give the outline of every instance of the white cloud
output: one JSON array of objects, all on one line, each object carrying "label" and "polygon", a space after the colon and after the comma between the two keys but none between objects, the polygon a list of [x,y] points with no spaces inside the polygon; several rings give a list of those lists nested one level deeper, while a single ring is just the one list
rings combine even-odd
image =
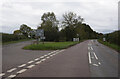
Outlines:
[{"label": "white cloud", "polygon": [[68,11],[72,11],[80,15],[84,18],[85,18],[85,22],[91,26],[92,28],[93,29],[98,32],[104,32],[102,33],[109,32],[119,29],[118,28],[118,12],[118,8],[117,4],[118,0],[83,0],[4,0],[4,1],[2,0],[2,3],[0,9],[0,26],[3,26],[2,30],[0,30],[2,32],[12,33],[14,30],[19,29],[20,25],[24,23],[28,25],[33,28],[37,28],[37,25],[41,22],[40,17],[41,17],[43,13],[48,12],[54,12],[59,20],[63,19],[62,18],[62,14]]}]

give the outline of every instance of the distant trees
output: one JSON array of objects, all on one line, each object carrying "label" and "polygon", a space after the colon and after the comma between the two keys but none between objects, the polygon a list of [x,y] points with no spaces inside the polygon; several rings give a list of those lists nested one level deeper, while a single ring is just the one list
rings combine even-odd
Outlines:
[{"label": "distant trees", "polygon": [[[63,18],[62,16],[63,20],[62,21],[58,21],[56,18],[56,15],[52,12],[46,12],[48,13],[44,13],[41,17],[41,20],[42,22],[36,30],[35,28],[34,30],[30,28],[30,27],[25,24],[23,24],[21,25],[19,30],[15,30],[14,33],[16,35],[23,35],[27,37],[30,37],[35,38],[35,34],[37,29],[45,29],[44,30],[45,39],[46,37],[45,41],[72,41],[74,37],[75,38],[80,38],[81,40],[84,39],[89,39],[98,38],[99,36],[99,34],[92,30],[90,26],[82,22],[85,20],[80,16],[79,17],[76,13],[70,12],[63,14]],[[60,29],[61,28],[62,28],[60,31],[59,27],[59,23],[61,23]]]},{"label": "distant trees", "polygon": [[120,41],[119,43],[120,38],[119,34],[120,36],[120,30],[118,31],[117,31],[110,33],[104,35],[103,37],[105,37],[107,42],[116,44],[120,46]]},{"label": "distant trees", "polygon": [[25,24],[22,24],[20,27],[20,29],[21,33],[27,37],[29,37],[31,32],[31,28]]},{"label": "distant trees", "polygon": [[30,37],[31,35],[31,33],[32,29],[28,26],[25,24],[23,24],[21,25],[19,30],[16,30],[12,33],[15,35],[23,35],[27,37]]}]

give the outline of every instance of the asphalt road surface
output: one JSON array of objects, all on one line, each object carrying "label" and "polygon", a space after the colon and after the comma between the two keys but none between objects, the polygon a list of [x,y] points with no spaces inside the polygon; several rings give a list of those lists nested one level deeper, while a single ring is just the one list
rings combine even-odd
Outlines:
[{"label": "asphalt road surface", "polygon": [[117,52],[112,49],[101,44],[96,41],[98,40],[88,40],[81,43],[66,49],[61,50],[49,51],[36,51],[26,50],[20,49],[24,46],[31,43],[29,42],[31,41],[19,43],[3,46],[3,71],[0,75],[0,77],[4,77],[7,79],[14,77],[118,77],[118,52]]}]

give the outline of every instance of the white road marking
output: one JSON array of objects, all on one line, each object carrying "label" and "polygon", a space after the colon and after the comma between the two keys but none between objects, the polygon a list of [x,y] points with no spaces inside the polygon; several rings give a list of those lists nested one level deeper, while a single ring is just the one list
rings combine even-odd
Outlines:
[{"label": "white road marking", "polygon": [[47,59],[51,57],[46,57]]},{"label": "white road marking", "polygon": [[88,47],[88,50],[90,50],[90,47]]},{"label": "white road marking", "polygon": [[42,62],[40,61],[39,61],[34,64],[40,64]]},{"label": "white road marking", "polygon": [[7,77],[12,78],[16,77],[16,75],[15,75],[11,75]]},{"label": "white road marking", "polygon": [[95,53],[94,51],[93,53],[94,55],[97,60],[98,60],[98,58]]},{"label": "white road marking", "polygon": [[92,46],[91,49],[92,50],[93,50]]},{"label": "white road marking", "polygon": [[35,66],[36,65],[31,65],[26,68],[31,68]]},{"label": "white road marking", "polygon": [[29,64],[34,62],[35,61],[30,61],[28,62]]},{"label": "white road marking", "polygon": [[90,65],[92,63],[91,60],[90,52],[88,52],[89,60]]},{"label": "white road marking", "polygon": [[46,54],[48,55],[52,54],[50,53]]},{"label": "white road marking", "polygon": [[19,74],[24,72],[28,69],[23,69],[17,72]]},{"label": "white road marking", "polygon": [[17,67],[23,67],[27,65],[25,64],[23,64]]},{"label": "white road marking", "polygon": [[8,72],[12,72],[18,68],[14,68],[7,71]]},{"label": "white road marking", "polygon": [[58,50],[51,52],[51,54],[57,52]]},{"label": "white road marking", "polygon": [[45,58],[47,55],[44,55]]},{"label": "white road marking", "polygon": [[99,65],[102,65],[100,64],[102,63],[98,62]]},{"label": "white road marking", "polygon": [[53,55],[50,55],[51,58]]},{"label": "white road marking", "polygon": [[98,66],[100,65],[94,64],[92,65],[97,66]]},{"label": "white road marking", "polygon": [[44,58],[44,56],[39,57],[42,58]]},{"label": "white road marking", "polygon": [[41,60],[42,62],[46,60],[47,59],[43,59]]},{"label": "white road marking", "polygon": [[5,73],[1,73],[0,76],[1,77],[5,75]]},{"label": "white road marking", "polygon": [[36,58],[35,61],[39,60],[41,58]]}]

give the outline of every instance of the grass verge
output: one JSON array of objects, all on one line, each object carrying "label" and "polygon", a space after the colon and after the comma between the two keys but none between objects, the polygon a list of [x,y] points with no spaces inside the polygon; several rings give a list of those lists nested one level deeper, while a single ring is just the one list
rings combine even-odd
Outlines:
[{"label": "grass verge", "polygon": [[112,44],[108,42],[104,42],[100,40],[97,41],[99,42],[111,48],[112,48],[117,51],[120,52],[120,46],[116,45],[117,44]]},{"label": "grass verge", "polygon": [[50,42],[42,44],[34,45],[36,44],[29,45],[24,47],[23,49],[32,50],[51,50],[64,49],[79,43],[80,42]]},{"label": "grass verge", "polygon": [[21,40],[14,41],[6,42],[2,43],[2,45],[6,45],[10,44],[17,43],[25,41],[34,40],[32,39],[23,39]]}]

